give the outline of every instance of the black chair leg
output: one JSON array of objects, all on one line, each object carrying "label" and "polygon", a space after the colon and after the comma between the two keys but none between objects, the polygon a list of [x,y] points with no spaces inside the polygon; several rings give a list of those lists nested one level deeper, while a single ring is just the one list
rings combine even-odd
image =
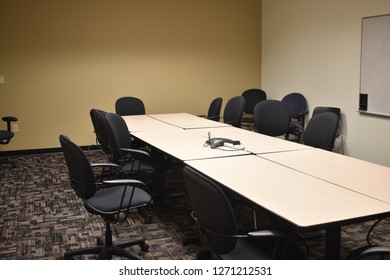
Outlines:
[{"label": "black chair leg", "polygon": [[144,223],[146,224],[150,224],[152,221],[152,215],[145,209],[143,208],[145,207],[140,207],[142,208],[138,208],[138,212],[141,214],[144,219]]}]

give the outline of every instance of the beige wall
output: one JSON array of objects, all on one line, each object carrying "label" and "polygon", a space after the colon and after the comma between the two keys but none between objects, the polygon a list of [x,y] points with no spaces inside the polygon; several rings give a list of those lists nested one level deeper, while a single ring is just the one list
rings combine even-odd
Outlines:
[{"label": "beige wall", "polygon": [[88,111],[93,107],[114,112],[114,102],[119,96],[130,95],[139,97],[145,102],[147,113],[185,112],[200,114],[206,113],[210,102],[215,96],[222,96],[225,104],[230,97],[241,94],[243,90],[252,87],[260,87],[261,67],[261,0],[165,0],[122,0],[109,1],[105,0],[0,0],[0,76],[5,76],[5,83],[0,85],[0,116],[13,115],[19,118],[19,131],[9,145],[0,147],[0,151],[59,147],[58,138],[60,133],[66,134],[81,146],[95,143]]},{"label": "beige wall", "polygon": [[390,118],[376,117],[357,114],[358,102],[360,70],[361,18],[363,17],[390,13],[390,1],[386,0],[283,0],[263,0],[262,13],[262,86],[270,98],[279,99],[289,92],[296,91],[301,92],[307,97],[310,111],[316,106],[333,106],[340,107],[343,112],[343,128],[345,153],[351,156],[390,166]]}]

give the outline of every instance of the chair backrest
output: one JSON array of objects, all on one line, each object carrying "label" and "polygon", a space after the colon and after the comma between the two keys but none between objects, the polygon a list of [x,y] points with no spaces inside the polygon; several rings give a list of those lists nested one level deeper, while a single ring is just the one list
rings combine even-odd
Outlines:
[{"label": "chair backrest", "polygon": [[93,196],[97,190],[96,187],[95,177],[90,163],[82,150],[65,135],[60,135],[59,139],[62,149],[68,170],[71,184],[75,191],[78,196],[83,199],[87,199]]},{"label": "chair backrest", "polygon": [[289,129],[290,121],[290,115],[288,109],[286,105],[280,101],[276,100],[265,100],[256,104],[254,111],[254,119],[255,123],[256,131],[263,134],[271,136],[278,136],[285,135]]},{"label": "chair backrest", "polygon": [[207,119],[213,120],[215,121],[219,121],[220,117],[220,115],[223,99],[220,97],[216,97],[210,104],[209,109],[207,115]]},{"label": "chair backrest", "polygon": [[236,247],[236,238],[222,236],[214,233],[227,234],[236,234],[237,230],[235,216],[229,200],[226,195],[217,184],[195,170],[187,166],[183,171],[184,176],[190,199],[193,210],[193,216],[196,219],[201,230],[201,238],[204,245],[217,254],[224,254],[228,253]]},{"label": "chair backrest", "polygon": [[301,119],[301,117],[300,113],[306,111],[307,109],[307,102],[305,97],[301,93],[293,92],[294,93],[290,93],[283,97],[281,101],[287,106],[290,114],[290,117],[296,119]]},{"label": "chair backrest", "polygon": [[109,154],[109,140],[107,131],[106,126],[106,122],[105,118],[106,112],[98,109],[91,109],[90,112],[91,119],[93,124],[96,136],[96,141],[98,146],[107,154]]},{"label": "chair backrest", "polygon": [[315,107],[313,111],[313,116],[320,113],[327,112],[332,112],[336,114],[338,118],[339,121],[337,130],[337,134],[336,136],[340,135],[341,131],[341,109],[337,107],[326,107],[318,106],[320,107]]},{"label": "chair backrest", "polygon": [[127,126],[125,121],[120,115],[113,113],[105,113],[105,119],[106,129],[108,134],[109,144],[112,161],[117,162],[121,158],[123,154],[120,150],[122,148],[126,149],[131,148],[131,137]]},{"label": "chair backrest", "polygon": [[339,124],[339,120],[336,114],[332,112],[322,112],[324,113],[319,113],[312,116],[307,125],[303,135],[303,144],[331,151],[334,147],[336,136],[337,129]]},{"label": "chair backrest", "polygon": [[253,114],[255,105],[259,102],[260,102],[267,99],[267,96],[264,90],[253,88],[253,89],[249,89],[244,91],[242,94],[246,101],[244,111],[245,114]]},{"label": "chair backrest", "polygon": [[145,107],[143,101],[138,98],[134,97],[126,96],[127,97],[122,97],[117,100],[115,104],[115,107],[116,113],[122,116],[129,115],[141,115],[145,114]]},{"label": "chair backrest", "polygon": [[224,117],[224,123],[227,123],[232,125],[236,127],[241,127],[242,119],[245,106],[246,102],[245,98],[241,96],[235,96],[228,100],[224,110],[224,114],[223,119]]}]

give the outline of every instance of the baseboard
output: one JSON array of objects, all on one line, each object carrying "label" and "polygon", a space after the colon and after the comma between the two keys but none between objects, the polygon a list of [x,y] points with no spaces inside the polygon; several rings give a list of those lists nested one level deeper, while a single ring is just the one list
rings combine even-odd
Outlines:
[{"label": "baseboard", "polygon": [[[8,151],[1,151],[0,153],[0,157],[18,156],[23,155],[40,154],[51,153],[55,153],[62,152],[62,149],[59,147],[55,148],[51,148],[35,149],[22,150]],[[91,145],[87,146],[80,146],[81,149],[85,151],[92,150],[98,150],[99,148],[95,145]]]}]

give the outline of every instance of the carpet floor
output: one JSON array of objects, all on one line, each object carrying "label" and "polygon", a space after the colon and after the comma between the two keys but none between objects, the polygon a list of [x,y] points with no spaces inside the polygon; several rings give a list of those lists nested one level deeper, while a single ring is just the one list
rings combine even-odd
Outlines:
[{"label": "carpet floor", "polygon": [[[9,260],[29,260],[62,259],[65,252],[75,249],[94,245],[97,237],[104,237],[104,224],[101,218],[87,213],[82,203],[75,194],[69,183],[66,167],[62,153],[48,153],[11,157],[12,164],[0,164],[0,259]],[[204,249],[200,243],[183,244],[184,239],[194,236],[195,232],[194,221],[190,218],[191,206],[185,192],[185,187],[181,172],[183,166],[179,163],[173,163],[166,175],[167,191],[172,192],[180,192],[185,194],[158,201],[147,208],[152,215],[152,223],[145,224],[143,218],[137,211],[133,211],[124,222],[116,224],[113,234],[114,242],[135,238],[144,237],[150,247],[147,252],[141,252],[140,248],[136,246],[130,249],[143,258],[149,260],[187,260],[196,259],[197,253]],[[344,259],[351,250],[367,244],[366,235],[374,221],[342,227],[341,256]],[[390,237],[389,230],[390,222],[388,218],[377,225],[371,235],[371,241],[377,244],[390,245]],[[323,233],[319,231],[319,237],[307,239],[310,250],[308,259],[324,259],[324,242]],[[102,162],[106,160],[100,151],[89,151],[85,152],[92,162]]]}]

